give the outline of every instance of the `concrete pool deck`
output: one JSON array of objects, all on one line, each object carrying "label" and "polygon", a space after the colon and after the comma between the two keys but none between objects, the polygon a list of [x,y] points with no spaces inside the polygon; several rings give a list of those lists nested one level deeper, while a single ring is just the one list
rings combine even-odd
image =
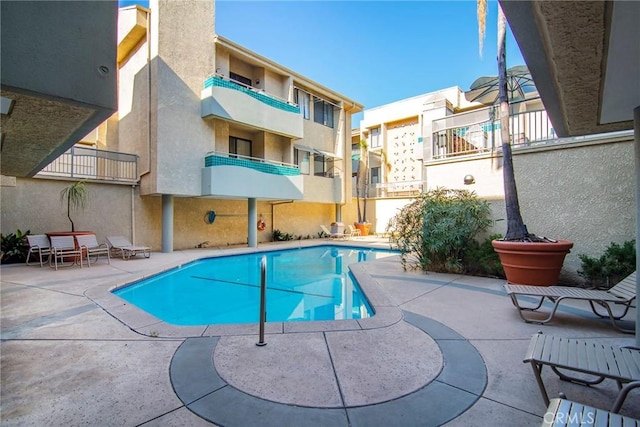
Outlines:
[{"label": "concrete pool deck", "polygon": [[[112,260],[110,265],[101,262],[89,268],[72,267],[56,271],[38,266],[10,265],[1,267],[1,395],[0,422],[4,425],[227,425],[315,425],[320,426],[423,425],[430,426],[539,425],[546,409],[529,366],[521,362],[532,334],[538,331],[561,336],[593,338],[619,345],[633,345],[633,337],[614,331],[609,322],[595,318],[586,304],[577,303],[558,313],[555,321],[547,325],[524,324],[502,289],[502,280],[447,274],[404,272],[396,258],[358,264],[352,269],[377,311],[372,319],[331,322],[268,323],[264,347],[255,346],[259,334],[255,324],[189,328],[168,325],[125,304],[107,291],[115,287],[201,257],[248,252],[249,248],[179,250],[171,254],[153,253],[151,259]],[[611,381],[592,387],[563,382],[548,372],[543,376],[551,395],[564,391],[570,399],[607,409],[618,391]],[[622,413],[640,419],[640,392],[629,396]],[[322,240],[260,245],[259,250],[326,243]],[[377,238],[362,238],[335,244],[386,246]]]}]

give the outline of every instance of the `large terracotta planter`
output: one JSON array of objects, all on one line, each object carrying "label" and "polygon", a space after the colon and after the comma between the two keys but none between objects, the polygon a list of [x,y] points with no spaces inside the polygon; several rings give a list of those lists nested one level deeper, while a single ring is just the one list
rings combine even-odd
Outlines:
[{"label": "large terracotta planter", "polygon": [[493,240],[492,245],[499,256],[508,282],[514,284],[540,286],[549,286],[557,284],[565,257],[573,246],[573,242],[559,239],[556,243],[520,242]]},{"label": "large terracotta planter", "polygon": [[370,231],[371,225],[371,223],[354,223],[355,227],[361,232],[361,236],[368,236]]}]

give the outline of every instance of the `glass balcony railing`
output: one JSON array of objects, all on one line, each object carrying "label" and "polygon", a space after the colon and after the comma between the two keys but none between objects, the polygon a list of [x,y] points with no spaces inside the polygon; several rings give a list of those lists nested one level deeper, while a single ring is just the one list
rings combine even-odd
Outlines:
[{"label": "glass balcony railing", "polygon": [[43,177],[51,177],[106,181],[129,184],[138,182],[138,155],[76,146],[74,146],[60,156],[39,172],[36,176]]}]

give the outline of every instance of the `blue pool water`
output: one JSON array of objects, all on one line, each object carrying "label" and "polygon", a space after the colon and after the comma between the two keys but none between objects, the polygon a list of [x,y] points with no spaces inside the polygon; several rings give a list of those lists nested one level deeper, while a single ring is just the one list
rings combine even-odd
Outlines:
[{"label": "blue pool water", "polygon": [[397,254],[393,251],[339,246],[321,246],[315,247],[212,258],[198,260],[116,290],[112,293],[166,322],[176,325],[202,325],[259,322],[260,272],[261,259],[265,255],[267,263],[266,281],[267,285],[266,302],[267,321],[297,321],[355,319],[370,317],[374,314],[365,297],[349,272],[348,264],[373,260]]}]

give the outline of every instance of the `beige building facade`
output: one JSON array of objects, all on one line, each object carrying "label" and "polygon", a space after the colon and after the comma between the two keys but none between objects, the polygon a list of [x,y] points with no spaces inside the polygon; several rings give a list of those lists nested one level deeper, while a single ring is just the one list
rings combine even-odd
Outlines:
[{"label": "beige building facade", "polygon": [[[59,202],[60,191],[72,181],[89,181],[90,205],[84,211],[74,213],[75,228],[95,231],[99,238],[109,235],[123,235],[164,252],[201,245],[221,246],[271,241],[275,229],[305,237],[317,237],[322,225],[338,220],[351,202],[350,137],[351,115],[362,110],[360,104],[233,42],[215,34],[215,1],[189,1],[181,2],[152,0],[148,9],[137,6],[120,9],[118,21],[118,112],[32,179],[5,177],[3,190],[2,232],[24,229],[37,233],[67,229],[66,209]],[[83,173],[76,168],[84,157],[91,158]],[[118,165],[106,171],[103,158]],[[264,231],[257,228],[259,220],[265,223]],[[36,213],[23,213],[36,205]],[[123,170],[133,164],[134,172]]]}]

